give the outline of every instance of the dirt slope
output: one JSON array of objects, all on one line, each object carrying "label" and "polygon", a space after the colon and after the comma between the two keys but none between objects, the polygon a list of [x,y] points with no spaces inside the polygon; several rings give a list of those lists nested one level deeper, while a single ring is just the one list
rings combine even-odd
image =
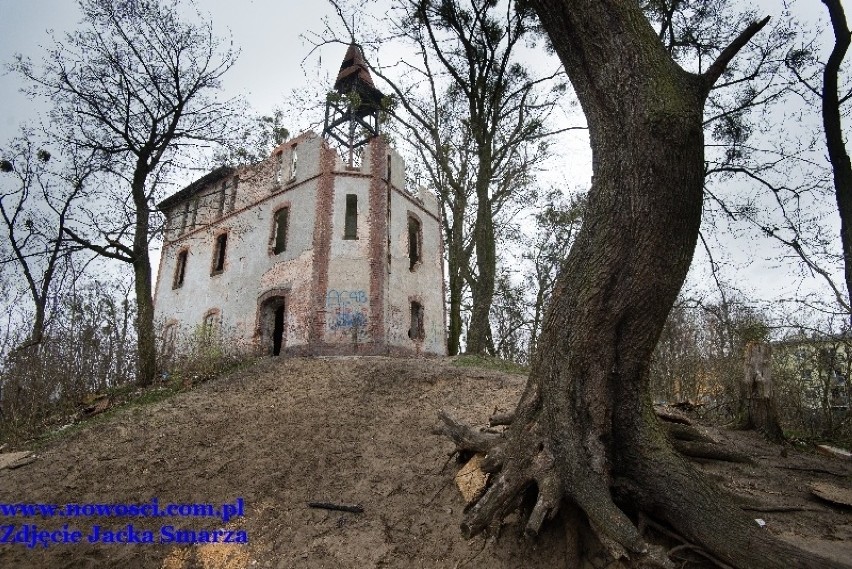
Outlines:
[{"label": "dirt slope", "polygon": [[[458,466],[447,458],[452,445],[429,432],[439,408],[448,408],[465,421],[482,422],[496,409],[510,409],[520,393],[525,378],[492,371],[456,367],[448,360],[402,360],[379,358],[281,359],[266,359],[236,373],[160,403],[133,409],[61,439],[40,453],[36,461],[14,470],[0,470],[0,503],[151,503],[227,503],[243,498],[246,516],[226,523],[210,518],[5,518],[0,524],[36,524],[40,527],[80,529],[86,537],[96,523],[104,528],[150,530],[158,540],[161,526],[169,524],[183,528],[245,530],[248,545],[177,546],[170,544],[53,544],[47,548],[0,544],[0,567],[253,568],[489,567],[505,569],[559,567],[565,551],[561,528],[554,526],[534,543],[524,540],[511,520],[502,528],[500,540],[462,539],[457,528],[464,504],[451,479]],[[806,511],[754,514],[767,521],[767,529],[839,559],[852,559],[852,518],[849,511],[827,505],[810,496],[807,484],[818,481],[850,486],[851,464],[790,450],[786,458],[780,455],[781,447],[767,445],[751,435],[723,433],[734,444],[756,456],[761,466],[706,466],[726,487],[766,503],[806,506]],[[309,500],[363,505],[363,514],[307,508]]]}]

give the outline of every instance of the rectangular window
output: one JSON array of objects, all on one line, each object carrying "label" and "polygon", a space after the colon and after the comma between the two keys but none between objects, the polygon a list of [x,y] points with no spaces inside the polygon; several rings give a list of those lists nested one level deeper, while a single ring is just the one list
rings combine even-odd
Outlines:
[{"label": "rectangular window", "polygon": [[225,180],[222,184],[218,195],[217,212],[217,217],[220,217],[224,214],[226,202],[228,187],[228,180]]},{"label": "rectangular window", "polygon": [[344,235],[344,239],[357,239],[357,195],[353,194],[346,194],[346,201],[345,224]]},{"label": "rectangular window", "polygon": [[216,241],[214,251],[212,274],[218,274],[224,271],[228,233],[222,233],[216,237]]},{"label": "rectangular window", "polygon": [[294,181],[297,176],[297,169],[298,157],[296,145],[292,145],[291,156],[290,181]]},{"label": "rectangular window", "polygon": [[421,304],[415,301],[412,301],[410,307],[410,327],[408,335],[413,340],[422,340],[424,337],[423,312],[423,308]]},{"label": "rectangular window", "polygon": [[234,211],[235,205],[237,192],[239,179],[235,177],[232,182],[231,190],[228,203],[228,212]]},{"label": "rectangular window", "polygon": [[283,152],[279,152],[276,156],[275,169],[275,183],[279,185],[282,181],[283,175],[282,169],[283,171]]},{"label": "rectangular window", "polygon": [[188,252],[187,250],[183,250],[178,253],[174,276],[173,279],[173,289],[179,288],[183,285],[184,281],[187,260]]},{"label": "rectangular window", "polygon": [[421,248],[422,238],[421,225],[419,221],[413,217],[409,216],[408,219],[409,256],[410,262],[410,270],[414,270],[416,266],[421,260]]},{"label": "rectangular window", "polygon": [[286,244],[289,213],[289,208],[283,208],[278,210],[275,214],[274,242],[273,253],[277,255],[286,250]]}]

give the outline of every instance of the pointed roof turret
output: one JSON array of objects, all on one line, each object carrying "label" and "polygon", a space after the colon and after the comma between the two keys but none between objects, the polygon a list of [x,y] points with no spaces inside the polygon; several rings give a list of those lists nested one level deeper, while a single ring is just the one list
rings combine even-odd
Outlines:
[{"label": "pointed roof turret", "polygon": [[375,86],[361,48],[353,41],[348,48],[334,85],[334,92],[329,93],[326,102],[326,114],[323,135],[327,140],[336,142],[351,167],[360,155],[359,149],[373,138],[378,136],[384,96]]},{"label": "pointed roof turret", "polygon": [[[357,79],[374,88],[374,84],[362,52],[359,46],[353,42],[347,50],[337,78],[334,87],[338,91],[345,90],[353,80]],[[356,75],[356,78],[351,76]]]},{"label": "pointed roof turret", "polygon": [[361,100],[361,105],[355,110],[357,114],[361,115],[372,110],[377,110],[381,108],[381,101],[384,96],[375,86],[362,52],[359,45],[354,42],[348,47],[334,86],[335,91],[342,95],[348,95],[354,92],[358,94]]}]

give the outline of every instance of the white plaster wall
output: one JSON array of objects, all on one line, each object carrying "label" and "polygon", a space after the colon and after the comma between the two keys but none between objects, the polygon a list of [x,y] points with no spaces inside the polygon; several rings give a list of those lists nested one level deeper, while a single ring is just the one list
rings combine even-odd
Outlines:
[{"label": "white plaster wall", "polygon": [[[421,205],[394,190],[391,196],[391,268],[388,279],[386,338],[389,344],[407,349],[442,355],[446,355],[446,335],[444,319],[444,305],[440,225],[438,221],[427,213]],[[422,260],[413,270],[409,270],[408,213],[413,211],[421,222],[422,236]],[[409,338],[410,320],[410,303],[412,299],[419,301],[423,307],[425,339],[421,342],[417,342]]]},{"label": "white plaster wall", "polygon": [[[286,347],[307,343],[310,318],[310,303],[317,179],[310,179],[319,172],[319,138],[309,138],[299,144],[300,160],[297,172],[303,175],[291,184],[281,185],[275,183],[273,159],[241,171],[235,212],[216,221],[207,215],[202,226],[165,246],[155,302],[155,317],[160,325],[177,320],[180,335],[187,336],[200,327],[206,313],[218,309],[222,331],[243,347],[252,346],[255,340],[259,296],[272,289],[287,291]],[[277,255],[272,254],[274,214],[282,205],[290,208],[286,250]],[[215,237],[223,231],[229,232],[224,272],[211,276]],[[188,256],[183,287],[172,289],[178,252],[188,247]],[[217,199],[216,191],[201,192],[200,203]],[[174,211],[182,215],[180,204]]]},{"label": "white plaster wall", "polygon": [[[168,240],[164,248],[155,301],[155,315],[160,326],[177,321],[180,335],[187,336],[200,327],[207,312],[217,309],[223,332],[233,339],[235,347],[267,349],[257,345],[259,297],[270,290],[287,294],[285,348],[307,344],[313,319],[313,244],[322,139],[309,132],[278,147],[267,160],[241,169],[234,175],[239,181],[234,211],[217,220],[220,180],[200,192],[197,227],[178,237],[184,203],[177,204],[170,213]],[[385,339],[390,345],[412,351],[446,354],[440,228],[436,200],[423,192],[416,197],[401,193],[405,180],[404,162],[397,153],[390,149],[391,171],[391,266],[385,282]],[[366,149],[361,169],[353,173],[338,159],[334,184],[324,339],[328,343],[369,343],[369,323],[383,315],[370,313],[369,187],[370,145]],[[408,211],[415,211],[423,227],[422,260],[413,272],[408,269]],[[278,255],[271,254],[275,212],[284,205],[290,208],[286,251]],[[346,194],[358,195],[358,240],[344,240]],[[420,342],[408,338],[411,299],[418,300],[423,305],[425,338]],[[215,237],[225,230],[229,236],[224,272],[211,276]],[[189,253],[183,287],[171,289],[178,252],[186,247]],[[279,163],[288,169],[294,142],[298,156],[296,180],[290,180],[289,170],[278,179],[275,172]],[[386,179],[387,156],[381,163],[380,178]],[[374,259],[384,267],[385,259]],[[274,153],[282,152],[280,163]]]},{"label": "white plaster wall", "polygon": [[[325,341],[331,343],[360,343],[372,340],[368,332],[368,324],[374,318],[382,315],[371,315],[369,301],[370,289],[369,228],[368,222],[370,177],[338,175],[335,180],[332,210],[332,230],[326,301],[326,320]],[[346,200],[347,193],[356,195],[358,216],[357,239],[349,240],[344,239]]]}]

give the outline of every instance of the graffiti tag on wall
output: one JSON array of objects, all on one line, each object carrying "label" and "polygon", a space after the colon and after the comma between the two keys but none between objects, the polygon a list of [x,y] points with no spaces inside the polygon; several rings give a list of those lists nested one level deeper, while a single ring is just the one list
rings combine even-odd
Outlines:
[{"label": "graffiti tag on wall", "polygon": [[327,315],[326,319],[329,330],[365,329],[368,322],[368,298],[366,292],[362,290],[344,291],[331,290],[327,293],[326,304]]}]

